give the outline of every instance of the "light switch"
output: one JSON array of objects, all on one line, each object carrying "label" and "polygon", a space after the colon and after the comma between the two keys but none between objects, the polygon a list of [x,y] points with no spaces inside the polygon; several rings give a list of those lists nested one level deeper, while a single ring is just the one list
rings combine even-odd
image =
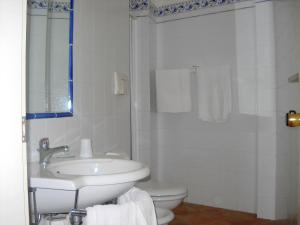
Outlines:
[{"label": "light switch", "polygon": [[129,79],[127,74],[114,72],[114,94],[117,95],[127,95],[128,93],[128,81]]}]

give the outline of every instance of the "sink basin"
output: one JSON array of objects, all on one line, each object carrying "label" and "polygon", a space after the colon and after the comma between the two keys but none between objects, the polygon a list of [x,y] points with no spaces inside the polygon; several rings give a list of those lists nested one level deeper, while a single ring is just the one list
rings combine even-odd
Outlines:
[{"label": "sink basin", "polygon": [[148,167],[136,161],[120,159],[104,159],[82,159],[65,161],[50,163],[45,170],[37,163],[32,163],[30,166],[30,187],[36,188],[37,209],[39,213],[62,213],[67,212],[74,207],[76,190],[79,190],[78,208],[85,208],[96,204],[100,204],[111,200],[121,195],[134,186],[135,182],[148,176],[150,174]]}]

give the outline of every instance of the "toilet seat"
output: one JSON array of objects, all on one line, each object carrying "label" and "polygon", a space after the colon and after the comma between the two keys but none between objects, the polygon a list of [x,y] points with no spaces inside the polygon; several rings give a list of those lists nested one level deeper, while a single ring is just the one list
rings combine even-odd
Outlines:
[{"label": "toilet seat", "polygon": [[146,191],[150,194],[151,197],[165,197],[169,196],[173,199],[178,197],[179,198],[185,197],[187,194],[187,188],[181,186],[175,185],[173,185],[169,183],[159,182],[151,180],[149,181],[143,182],[139,182],[136,186]]},{"label": "toilet seat", "polygon": [[178,195],[168,195],[162,196],[164,195],[158,196],[151,196],[152,199],[156,201],[167,201],[181,199],[185,198],[187,195],[185,192],[184,194]]}]

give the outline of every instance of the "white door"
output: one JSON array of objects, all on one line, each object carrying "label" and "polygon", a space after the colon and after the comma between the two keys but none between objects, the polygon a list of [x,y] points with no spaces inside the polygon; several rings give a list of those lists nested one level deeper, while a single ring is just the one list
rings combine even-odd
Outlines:
[{"label": "white door", "polygon": [[25,114],[25,48],[26,26],[26,0],[0,0],[0,225],[28,225],[27,176],[26,144],[22,142],[22,118]]}]

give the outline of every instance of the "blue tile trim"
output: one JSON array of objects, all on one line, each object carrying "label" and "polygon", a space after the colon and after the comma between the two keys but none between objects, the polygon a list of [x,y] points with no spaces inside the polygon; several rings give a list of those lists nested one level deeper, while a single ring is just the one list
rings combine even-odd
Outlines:
[{"label": "blue tile trim", "polygon": [[191,1],[186,1],[181,3],[164,6],[156,8],[155,7],[151,7],[151,14],[156,17],[160,17],[172,15],[175,15],[179,13],[185,13],[201,9],[214,7],[218,6],[222,6],[239,2],[245,1],[247,0],[189,0]]},{"label": "blue tile trim", "polygon": [[34,9],[47,9],[48,7],[48,0],[27,0],[28,7]]},{"label": "blue tile trim", "polygon": [[27,0],[28,7],[32,9],[46,9],[50,11],[50,12],[61,13],[65,13],[69,12],[72,8],[71,4],[68,2],[63,2],[52,0]]},{"label": "blue tile trim", "polygon": [[201,9],[209,8],[218,6],[222,6],[230,4],[232,4],[245,1],[250,1],[248,0],[193,0],[183,1],[179,3],[161,6],[162,7],[156,7],[147,0],[129,0],[130,10],[131,11],[140,11],[149,9],[150,10],[150,14],[155,17],[160,17],[174,15],[181,13],[185,13],[190,12]]},{"label": "blue tile trim", "polygon": [[58,112],[56,113],[27,113],[26,115],[26,119],[28,120],[32,119],[36,119],[53,118],[70,117],[71,117],[74,115],[70,112]]},{"label": "blue tile trim", "polygon": [[129,0],[129,9],[132,11],[139,11],[148,10],[150,5],[149,1],[151,0]]},{"label": "blue tile trim", "polygon": [[70,12],[70,16],[69,37],[69,109],[72,114],[73,114],[73,37],[74,25],[73,27],[74,21],[74,0],[71,0],[70,3],[70,8],[71,8]]},{"label": "blue tile trim", "polygon": [[26,118],[27,120],[32,119],[55,118],[66,117],[72,117],[73,115],[73,40],[74,12],[74,0],[70,0],[70,6],[69,11],[70,15],[69,32],[69,76],[68,80],[69,96],[69,103],[68,101],[69,112],[65,112],[45,113],[28,113],[26,114]]},{"label": "blue tile trim", "polygon": [[58,13],[65,12],[69,12],[72,8],[71,9],[71,4],[68,2],[51,1],[50,0],[49,7],[49,11],[52,12]]}]

